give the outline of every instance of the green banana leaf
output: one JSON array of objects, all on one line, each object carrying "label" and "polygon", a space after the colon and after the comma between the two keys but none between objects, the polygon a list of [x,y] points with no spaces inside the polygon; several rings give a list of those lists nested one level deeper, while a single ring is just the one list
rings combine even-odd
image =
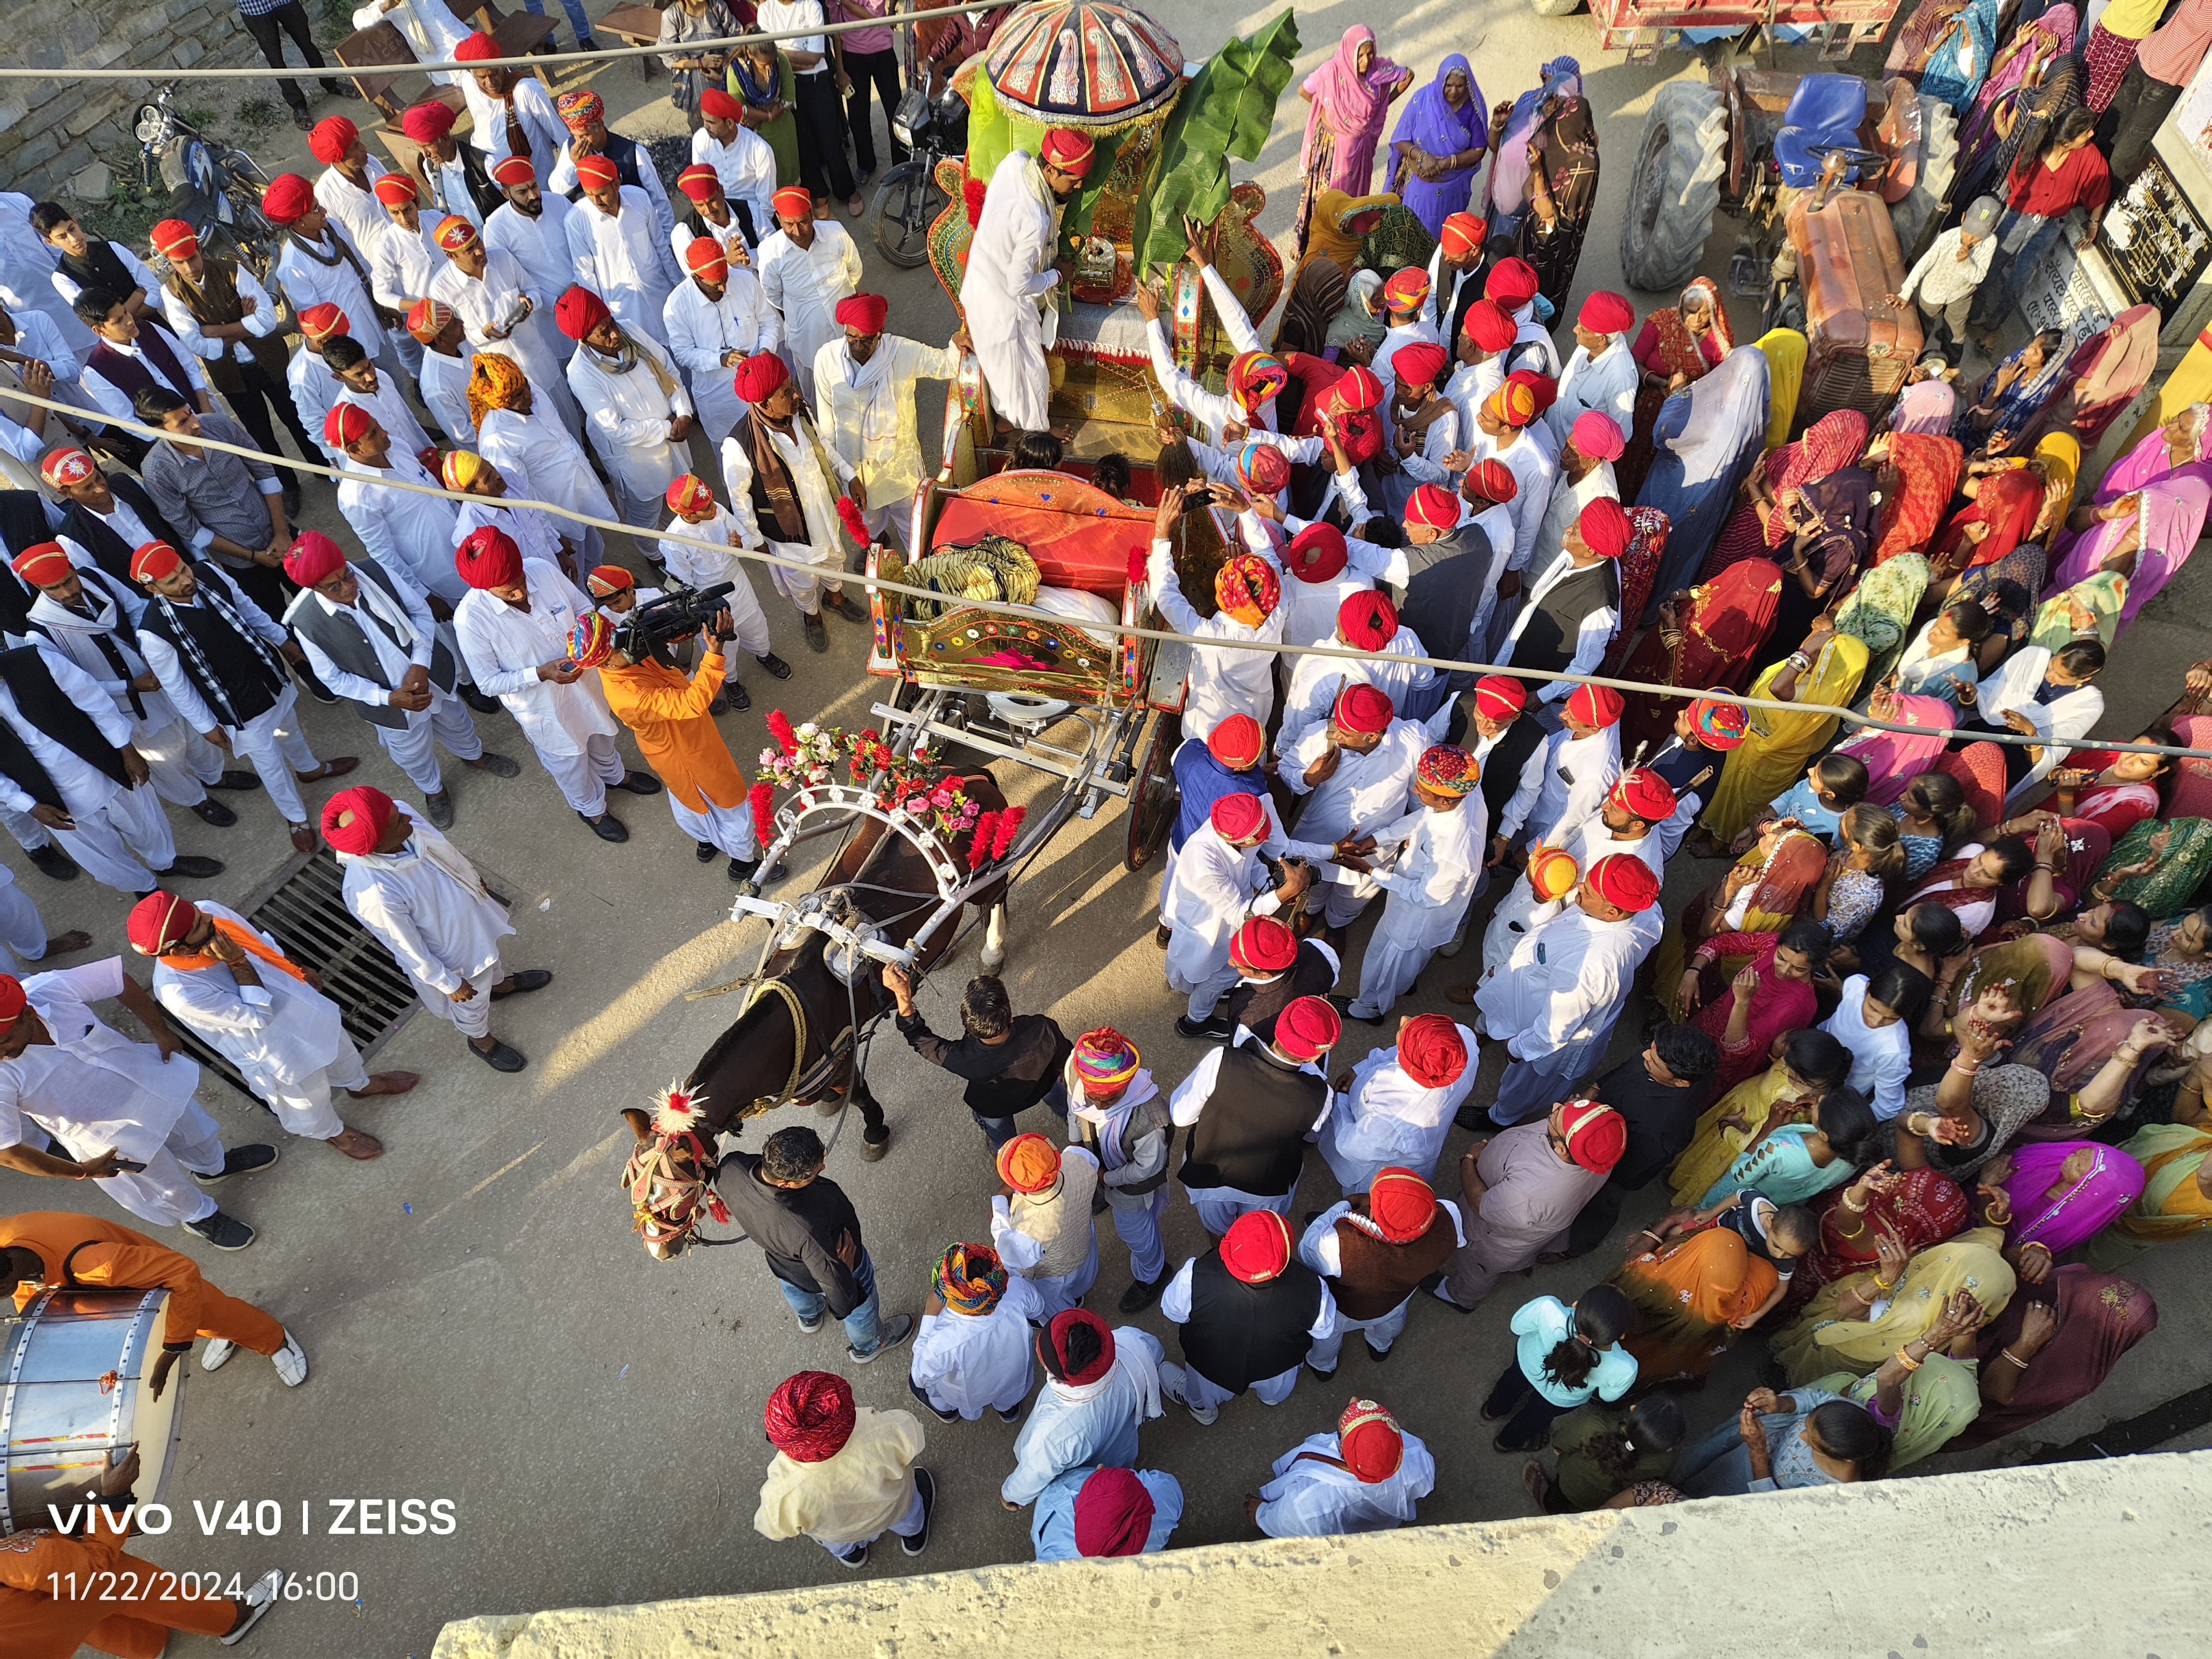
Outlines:
[{"label": "green banana leaf", "polygon": [[1204,224],[1217,220],[1230,199],[1229,157],[1256,161],[1272,129],[1278,101],[1291,81],[1293,60],[1300,45],[1293,12],[1287,9],[1255,34],[1231,40],[1207,62],[1184,90],[1162,137],[1160,155],[1152,186],[1139,203],[1133,229],[1136,263],[1140,274],[1154,264],[1172,264],[1187,252],[1182,218]]}]

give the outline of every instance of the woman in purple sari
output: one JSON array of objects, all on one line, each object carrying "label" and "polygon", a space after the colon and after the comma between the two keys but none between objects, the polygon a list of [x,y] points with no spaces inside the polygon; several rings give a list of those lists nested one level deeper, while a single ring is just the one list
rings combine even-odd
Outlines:
[{"label": "woman in purple sari", "polygon": [[1474,177],[1487,149],[1487,122],[1480,89],[1466,57],[1455,53],[1442,61],[1435,78],[1410,98],[1392,133],[1384,188],[1399,195],[1403,204],[1419,218],[1432,239],[1440,237],[1443,219],[1469,205]]},{"label": "woman in purple sari", "polygon": [[1367,195],[1372,179],[1374,158],[1389,105],[1412,84],[1413,71],[1379,55],[1373,30],[1360,24],[1346,30],[1332,58],[1300,83],[1300,94],[1310,105],[1299,162],[1304,183],[1297,220],[1297,244],[1302,254],[1314,205],[1322,192],[1336,188],[1357,198]]},{"label": "woman in purple sari", "polygon": [[2128,577],[2126,597],[2120,611],[2118,625],[2123,630],[2185,563],[2197,540],[2212,502],[2212,463],[2196,462],[2136,491],[2136,510],[2100,522],[2075,540],[2059,562],[2045,594],[2051,599],[2101,571],[2112,570]]},{"label": "woman in purple sari", "polygon": [[[2021,1252],[2039,1245],[2055,1257],[2096,1236],[2142,1195],[2147,1179],[2142,1165],[2123,1150],[2075,1139],[2016,1146],[2001,1157],[2009,1162],[2009,1174],[2002,1178],[2012,1211],[2007,1231],[2007,1247]],[[1986,1184],[1993,1179],[1986,1167],[1981,1176]]]},{"label": "woman in purple sari", "polygon": [[1856,757],[1866,765],[1869,781],[1865,799],[1874,805],[1886,807],[1900,799],[1910,785],[1948,745],[1947,729],[1955,726],[1959,716],[1943,699],[1917,695],[1900,695],[1877,689],[1869,700],[1866,712],[1879,720],[1919,728],[1911,732],[1893,732],[1863,727],[1859,734],[1836,746],[1835,752]]}]

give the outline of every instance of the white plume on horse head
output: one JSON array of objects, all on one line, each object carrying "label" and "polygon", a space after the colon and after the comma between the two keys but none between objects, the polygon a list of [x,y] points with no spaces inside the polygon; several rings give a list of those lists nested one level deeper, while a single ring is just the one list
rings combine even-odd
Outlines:
[{"label": "white plume on horse head", "polygon": [[676,1135],[696,1130],[700,1123],[702,1113],[702,1097],[681,1079],[676,1079],[662,1093],[653,1117],[653,1128],[663,1135]]}]

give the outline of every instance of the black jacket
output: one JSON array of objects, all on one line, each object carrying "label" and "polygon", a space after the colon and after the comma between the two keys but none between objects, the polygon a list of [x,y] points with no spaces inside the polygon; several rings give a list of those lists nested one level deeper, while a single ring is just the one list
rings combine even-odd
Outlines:
[{"label": "black jacket", "polygon": [[1007,1042],[989,1045],[969,1035],[950,1040],[934,1034],[917,1011],[914,1017],[896,1016],[896,1028],[924,1060],[965,1080],[964,1101],[972,1112],[988,1117],[1008,1117],[1036,1103],[1059,1084],[1073,1045],[1048,1015],[1020,1015],[1014,1018]]},{"label": "black jacket", "polygon": [[857,1249],[862,1247],[860,1220],[848,1198],[835,1182],[821,1176],[802,1189],[769,1186],[758,1174],[763,1161],[760,1156],[736,1151],[725,1158],[716,1181],[736,1223],[763,1248],[772,1273],[785,1284],[826,1297],[830,1314],[842,1320],[866,1300],[854,1273],[837,1256],[840,1238],[849,1233]]}]

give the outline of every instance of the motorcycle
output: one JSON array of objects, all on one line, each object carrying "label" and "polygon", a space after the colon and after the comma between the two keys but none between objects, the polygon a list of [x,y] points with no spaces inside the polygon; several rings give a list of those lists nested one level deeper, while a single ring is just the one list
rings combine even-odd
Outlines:
[{"label": "motorcycle", "polygon": [[950,85],[933,94],[928,82],[907,87],[891,118],[891,134],[910,150],[909,157],[887,172],[878,189],[874,232],[875,245],[893,264],[902,268],[915,268],[927,262],[928,229],[944,210],[949,199],[935,180],[939,161],[963,155],[967,149],[968,104]]},{"label": "motorcycle", "polygon": [[137,110],[134,133],[140,143],[142,181],[149,193],[162,188],[170,193],[170,214],[191,223],[206,252],[231,256],[265,279],[275,262],[279,234],[261,211],[260,200],[269,178],[252,156],[207,136],[173,107],[174,86],[162,86]]}]

